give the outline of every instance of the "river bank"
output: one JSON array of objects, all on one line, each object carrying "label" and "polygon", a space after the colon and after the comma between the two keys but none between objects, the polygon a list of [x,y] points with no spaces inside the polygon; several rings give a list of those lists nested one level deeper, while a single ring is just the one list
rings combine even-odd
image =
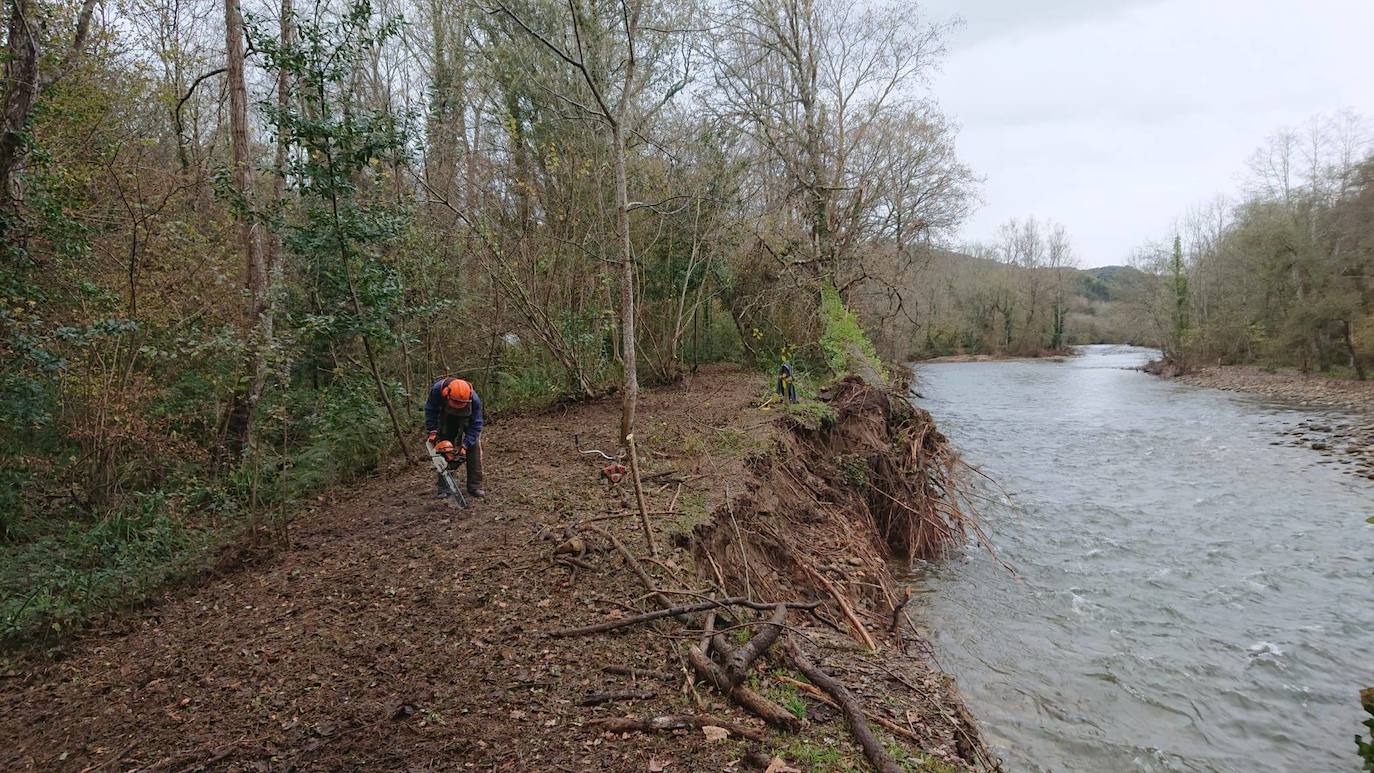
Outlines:
[{"label": "river bank", "polygon": [[919,365],[950,363],[999,362],[1058,361],[1076,356],[1074,349],[1069,348],[1061,350],[1045,350],[1033,355],[985,354],[963,354],[949,355],[914,361],[913,365]]},{"label": "river bank", "polygon": [[[791,652],[801,652],[846,688],[882,747],[909,769],[976,769],[989,767],[981,740],[951,680],[939,671],[922,640],[905,626],[906,601],[873,592],[887,581],[872,546],[813,538],[806,554],[786,556],[778,532],[801,534],[830,523],[833,508],[812,498],[837,492],[807,460],[767,462],[789,432],[798,444],[809,431],[757,405],[767,385],[756,373],[714,368],[679,386],[645,391],[641,399],[639,443],[645,457],[644,492],[656,529],[656,552],[638,527],[630,483],[610,484],[598,476],[605,462],[573,446],[613,448],[620,404],[610,399],[492,423],[485,437],[489,497],[466,512],[433,500],[431,472],[404,465],[318,501],[292,521],[293,544],[276,556],[191,587],[170,588],[145,608],[119,615],[48,654],[20,653],[0,663],[0,768],[7,770],[293,770],[414,769],[682,771],[743,769],[828,770],[863,767],[865,757],[838,702],[797,672]],[[747,667],[728,698],[693,666],[694,651],[739,653],[771,614],[731,605],[710,618],[715,638],[670,619],[578,636],[566,629],[627,620],[654,608],[664,592],[683,605],[711,596],[743,595],[816,607],[786,617],[787,640]],[[739,707],[746,691],[752,704],[782,710],[770,726]],[[768,485],[783,473],[802,476],[784,503]],[[873,640],[873,648],[856,645],[857,629]]]},{"label": "river bank", "polygon": [[1271,371],[1252,366],[1221,366],[1195,370],[1176,378],[1191,385],[1243,393],[1332,414],[1324,417],[1305,419],[1286,431],[1286,443],[1297,446],[1305,446],[1330,458],[1334,463],[1349,467],[1351,472],[1374,480],[1374,382],[1331,378],[1316,374],[1304,374],[1294,371]]}]

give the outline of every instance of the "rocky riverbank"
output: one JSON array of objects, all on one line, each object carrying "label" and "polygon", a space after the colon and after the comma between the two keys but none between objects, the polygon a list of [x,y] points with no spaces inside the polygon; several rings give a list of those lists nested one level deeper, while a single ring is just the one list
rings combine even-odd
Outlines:
[{"label": "rocky riverbank", "polygon": [[1040,360],[1061,361],[1077,355],[1073,349],[1063,349],[1059,350],[1045,349],[1033,355],[986,354],[988,353],[946,355],[916,361],[917,365],[948,363],[994,362],[1015,362]]},{"label": "rocky riverbank", "polygon": [[1348,466],[1351,472],[1374,480],[1374,382],[1339,379],[1290,371],[1267,371],[1253,366],[1224,366],[1201,369],[1179,377],[1183,382],[1199,386],[1241,392],[1314,409],[1328,415],[1303,421],[1285,433],[1289,443],[1309,447],[1331,458],[1332,463]]}]

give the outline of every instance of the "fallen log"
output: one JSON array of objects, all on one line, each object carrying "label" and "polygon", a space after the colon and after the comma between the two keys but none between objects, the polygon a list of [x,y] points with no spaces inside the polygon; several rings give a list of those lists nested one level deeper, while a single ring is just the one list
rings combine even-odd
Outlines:
[{"label": "fallen log", "polygon": [[631,700],[647,700],[656,697],[657,693],[650,691],[630,690],[612,692],[590,693],[579,701],[578,705],[584,707],[601,705],[607,703]]},{"label": "fallen log", "polygon": [[611,665],[602,667],[603,672],[617,675],[671,682],[676,680],[678,676],[669,672],[622,666]]},{"label": "fallen log", "polygon": [[862,749],[866,759],[880,773],[903,773],[903,769],[888,753],[869,726],[864,710],[850,692],[837,680],[810,661],[795,643],[787,641],[787,652],[794,665],[814,684],[828,694],[846,717],[852,733]]},{"label": "fallen log", "polygon": [[786,622],[787,606],[778,605],[770,619],[743,645],[727,656],[724,661],[725,673],[733,684],[739,684],[744,678],[755,661],[774,644],[783,630]]},{"label": "fallen log", "polygon": [[629,717],[594,720],[588,723],[605,731],[614,733],[627,732],[664,732],[681,729],[697,729],[710,726],[719,727],[735,735],[755,741],[762,741],[765,736],[761,731],[729,721],[709,716],[681,715],[668,715],[645,719]]},{"label": "fallen log", "polygon": [[732,684],[721,667],[716,664],[696,646],[692,645],[688,649],[688,660],[695,670],[704,678],[735,703],[759,717],[772,726],[792,733],[800,728],[800,719],[770,699],[743,685]]}]

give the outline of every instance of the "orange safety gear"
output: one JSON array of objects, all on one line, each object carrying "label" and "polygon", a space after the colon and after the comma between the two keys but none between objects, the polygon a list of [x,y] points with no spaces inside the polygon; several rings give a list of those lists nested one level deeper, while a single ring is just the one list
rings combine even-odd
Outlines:
[{"label": "orange safety gear", "polygon": [[461,409],[469,406],[472,399],[473,391],[470,383],[462,379],[454,379],[443,387],[442,393],[450,407]]}]

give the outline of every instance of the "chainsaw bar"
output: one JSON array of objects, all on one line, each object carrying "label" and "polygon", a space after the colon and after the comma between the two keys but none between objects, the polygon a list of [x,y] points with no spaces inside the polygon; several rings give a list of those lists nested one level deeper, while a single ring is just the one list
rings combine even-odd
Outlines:
[{"label": "chainsaw bar", "polygon": [[454,479],[448,461],[442,454],[436,453],[433,444],[426,441],[425,445],[431,461],[453,500],[462,508],[468,508],[468,503],[463,492]]}]

